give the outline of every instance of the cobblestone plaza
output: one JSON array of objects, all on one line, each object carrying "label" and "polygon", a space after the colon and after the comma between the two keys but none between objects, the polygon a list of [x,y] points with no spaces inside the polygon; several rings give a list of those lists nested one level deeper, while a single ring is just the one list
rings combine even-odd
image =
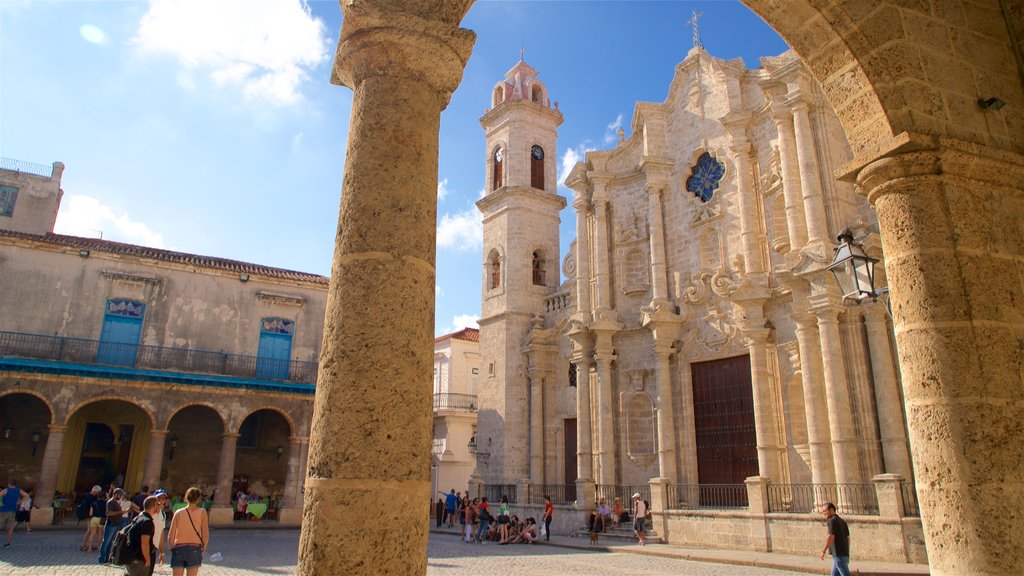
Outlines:
[{"label": "cobblestone plaza", "polygon": [[[432,534],[428,548],[429,560],[428,574],[439,576],[506,574],[528,574],[535,576],[589,575],[609,573],[624,576],[692,575],[783,576],[797,572],[697,562],[631,554],[573,550],[545,545],[525,546],[465,545],[453,535]],[[0,549],[0,575],[5,576],[121,576],[122,569],[96,565],[94,553],[79,552],[80,531],[56,531],[36,531],[30,534],[18,532],[11,547]],[[204,576],[234,576],[294,574],[297,560],[298,530],[224,530],[214,532],[208,557],[218,551],[223,557],[222,561],[205,563],[200,573]],[[170,566],[160,565],[155,574],[170,575]]]}]

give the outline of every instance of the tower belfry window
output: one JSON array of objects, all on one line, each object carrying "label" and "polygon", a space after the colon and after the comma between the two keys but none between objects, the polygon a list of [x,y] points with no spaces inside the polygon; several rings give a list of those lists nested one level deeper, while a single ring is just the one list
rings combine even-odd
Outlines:
[{"label": "tower belfry window", "polygon": [[492,185],[492,191],[497,189],[503,186],[503,169],[504,151],[500,146],[494,151],[493,162]]},{"label": "tower belfry window", "polygon": [[535,251],[533,254],[532,269],[532,281],[533,285],[543,286],[546,285],[545,278],[545,261],[543,255],[540,251]]},{"label": "tower belfry window", "polygon": [[487,271],[488,275],[487,284],[490,290],[499,288],[501,284],[501,272],[500,257],[497,251],[492,251],[488,258],[488,262]]},{"label": "tower belfry window", "polygon": [[544,190],[544,165],[545,153],[542,147],[538,145],[533,145],[531,149],[531,187]]}]

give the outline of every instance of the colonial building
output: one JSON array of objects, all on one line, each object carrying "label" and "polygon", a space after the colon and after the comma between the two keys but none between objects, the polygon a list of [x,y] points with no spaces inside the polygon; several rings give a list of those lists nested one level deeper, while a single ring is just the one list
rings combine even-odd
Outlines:
[{"label": "colonial building", "polygon": [[476,464],[473,441],[477,423],[478,399],[476,393],[480,370],[479,353],[479,330],[475,328],[466,328],[435,338],[433,389],[434,436],[432,453],[433,493],[436,497],[438,492],[448,493],[453,488],[462,493],[466,489]]},{"label": "colonial building", "polygon": [[924,561],[923,539],[916,511],[900,381],[884,303],[845,303],[827,266],[832,260],[838,233],[845,228],[874,256],[881,257],[877,219],[866,201],[833,175],[852,155],[838,118],[801,61],[792,52],[762,60],[760,69],[747,69],[739,59],[725,62],[696,47],[677,68],[665,102],[636,104],[628,138],[622,129],[614,149],[593,151],[568,174],[565,184],[575,191],[576,238],[567,254],[559,255],[559,215],[567,201],[555,193],[556,135],[562,116],[536,71],[520,60],[493,89],[490,108],[481,119],[487,142],[486,194],[477,204],[483,215],[484,257],[479,428],[476,443],[489,445],[489,458],[478,461],[481,482],[518,488],[519,505],[535,504],[545,492],[582,511],[598,498],[642,493],[654,504],[656,533],[671,543],[800,552],[819,527],[805,515],[816,504],[832,499],[858,523],[875,559]]},{"label": "colonial building", "polygon": [[84,493],[93,485],[119,480],[130,493],[145,485],[179,493],[194,484],[215,497],[211,517],[215,524],[232,521],[231,496],[237,489],[262,496],[282,523],[298,524],[328,281],[326,277],[218,258],[52,233],[62,193],[60,186],[63,163],[46,166],[4,160],[0,175],[0,441],[0,476],[36,488],[39,517],[49,515],[54,494]]}]

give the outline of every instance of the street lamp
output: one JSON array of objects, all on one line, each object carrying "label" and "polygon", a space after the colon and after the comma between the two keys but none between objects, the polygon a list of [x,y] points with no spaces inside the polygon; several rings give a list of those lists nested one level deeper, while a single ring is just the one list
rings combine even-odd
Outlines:
[{"label": "street lamp", "polygon": [[843,300],[850,299],[860,302],[865,298],[882,299],[887,311],[891,314],[890,306],[887,296],[889,291],[888,287],[874,288],[874,266],[879,260],[867,255],[862,245],[854,242],[853,236],[849,229],[843,229],[838,236],[839,246],[835,249],[835,253],[832,263],[827,267],[834,275],[842,293]]},{"label": "street lamp", "polygon": [[170,447],[168,460],[171,461],[174,459],[175,451],[178,445],[178,438],[176,435],[172,435],[169,439],[169,443]]},{"label": "street lamp", "polygon": [[31,434],[31,438],[33,446],[32,447],[32,457],[36,456],[37,452],[38,444],[41,438],[41,434],[38,430],[34,430]]}]

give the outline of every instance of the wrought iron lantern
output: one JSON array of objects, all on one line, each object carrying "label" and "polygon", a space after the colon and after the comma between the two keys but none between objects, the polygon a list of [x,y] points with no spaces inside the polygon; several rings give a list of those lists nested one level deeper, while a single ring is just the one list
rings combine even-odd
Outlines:
[{"label": "wrought iron lantern", "polygon": [[33,430],[31,434],[32,448],[32,457],[36,456],[37,452],[38,445],[40,441],[41,437],[41,432],[37,430]]},{"label": "wrought iron lantern", "polygon": [[[843,229],[838,237],[840,243],[836,250],[832,263],[826,268],[833,273],[840,288],[844,300],[851,299],[859,302],[866,298],[877,299],[889,293],[887,287],[875,288],[874,283],[874,266],[879,260],[867,255],[862,245],[855,242],[849,229]],[[887,301],[882,300],[888,310],[889,305]]]},{"label": "wrought iron lantern", "polygon": [[178,438],[176,435],[172,435],[169,439],[170,450],[169,451],[169,461],[174,459],[175,450],[178,445]]}]

